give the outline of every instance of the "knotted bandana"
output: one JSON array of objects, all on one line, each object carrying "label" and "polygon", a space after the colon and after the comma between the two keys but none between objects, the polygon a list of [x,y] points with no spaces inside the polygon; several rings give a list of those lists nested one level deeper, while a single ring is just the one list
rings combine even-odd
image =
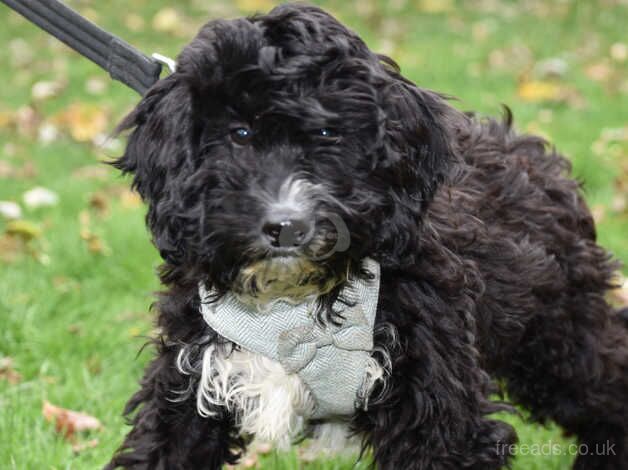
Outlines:
[{"label": "knotted bandana", "polygon": [[309,389],[316,403],[313,419],[352,415],[355,409],[364,406],[368,385],[367,368],[373,348],[373,330],[379,293],[380,275],[379,264],[372,259],[365,259],[362,267],[372,274],[372,279],[350,279],[337,300],[332,307],[342,316],[341,324],[336,325],[331,322],[320,323],[316,318],[316,299],[294,304],[281,300],[274,303],[267,310],[261,311],[240,301],[233,294],[228,293],[216,302],[209,302],[210,293],[200,283],[201,313],[209,326],[222,336],[249,351],[263,355],[280,363],[288,374],[297,374]]}]

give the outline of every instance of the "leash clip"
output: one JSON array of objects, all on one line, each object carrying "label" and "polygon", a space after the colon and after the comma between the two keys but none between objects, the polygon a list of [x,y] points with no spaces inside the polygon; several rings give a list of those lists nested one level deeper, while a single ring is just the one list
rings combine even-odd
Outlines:
[{"label": "leash clip", "polygon": [[151,56],[158,62],[162,64],[167,66],[171,73],[174,73],[176,70],[176,61],[168,57],[158,53],[153,53]]}]

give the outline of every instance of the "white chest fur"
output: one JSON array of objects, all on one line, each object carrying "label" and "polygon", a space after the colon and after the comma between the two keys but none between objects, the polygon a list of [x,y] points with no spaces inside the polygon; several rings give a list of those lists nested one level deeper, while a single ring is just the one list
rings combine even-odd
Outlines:
[{"label": "white chest fur", "polygon": [[[232,343],[208,346],[203,354],[201,365],[201,379],[196,393],[197,409],[201,415],[210,417],[216,407],[224,407],[234,414],[241,433],[255,436],[256,441],[271,442],[281,449],[287,448],[296,437],[303,434],[314,407],[314,401],[305,385],[297,374],[288,374],[279,363],[262,355],[243,350],[234,349]],[[322,453],[353,453],[359,450],[359,439],[350,435],[347,423],[342,421],[335,421],[318,424],[310,431],[313,439],[308,451],[314,455]],[[182,373],[190,373],[186,356],[187,352],[184,347],[179,354],[177,366]]]},{"label": "white chest fur", "polygon": [[287,374],[279,363],[264,356],[243,350],[233,350],[224,346],[209,346],[204,353],[202,365],[201,382],[197,391],[197,408],[202,415],[209,415],[211,407],[224,406],[236,416],[237,423],[242,433],[255,435],[258,439],[277,443],[279,445],[289,445],[291,439],[301,432],[306,421],[313,409],[314,402],[307,389],[296,374]]}]

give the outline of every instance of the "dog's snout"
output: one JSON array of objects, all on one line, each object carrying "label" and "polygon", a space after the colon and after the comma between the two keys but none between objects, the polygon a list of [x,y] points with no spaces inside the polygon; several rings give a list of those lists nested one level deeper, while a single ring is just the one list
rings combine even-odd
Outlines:
[{"label": "dog's snout", "polygon": [[269,242],[274,247],[281,247],[288,248],[301,246],[307,242],[308,236],[312,229],[312,225],[307,220],[292,218],[288,218],[280,221],[268,221],[264,223],[262,230]]}]

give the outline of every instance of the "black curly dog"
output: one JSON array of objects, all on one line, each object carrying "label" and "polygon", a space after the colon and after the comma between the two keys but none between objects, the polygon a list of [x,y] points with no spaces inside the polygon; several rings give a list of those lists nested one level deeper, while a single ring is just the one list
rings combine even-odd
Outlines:
[{"label": "black curly dog", "polygon": [[[250,439],[239,432],[235,413],[218,407],[210,418],[197,411],[196,391],[201,375],[183,372],[175,365],[181,348],[192,347],[191,362],[220,339],[199,315],[199,281],[221,294],[239,288],[243,270],[276,256],[306,257],[298,229],[291,232],[297,242],[288,249],[275,242],[278,230],[297,222],[268,223],[268,198],[292,177],[307,181],[313,194],[309,217],[334,213],[342,219],[350,235],[350,247],[311,263],[318,289],[320,310],[328,321],[334,320],[331,307],[349,273],[361,277],[360,261],[368,256],[381,264],[381,285],[375,332],[375,344],[389,355],[389,373],[366,410],[357,409],[348,422],[380,469],[498,469],[509,465],[516,434],[511,426],[489,415],[507,406],[491,400],[498,384],[510,401],[527,409],[538,422],[553,420],[591,451],[578,456],[575,469],[628,469],[628,330],[623,317],[604,300],[617,263],[597,244],[594,223],[567,162],[540,138],[512,131],[510,112],[502,122],[480,119],[453,109],[439,93],[419,88],[401,75],[393,60],[370,51],[361,39],[319,8],[286,4],[265,15],[244,19],[210,21],[179,56],[177,71],[157,83],[119,127],[131,131],[125,153],[114,165],[133,176],[133,184],[148,205],[147,223],[164,262],[159,274],[167,290],[159,296],[157,354],[125,410],[134,426],[107,468],[152,469],[214,469],[237,461]],[[333,228],[323,224],[317,229],[329,243],[336,242]]]}]

